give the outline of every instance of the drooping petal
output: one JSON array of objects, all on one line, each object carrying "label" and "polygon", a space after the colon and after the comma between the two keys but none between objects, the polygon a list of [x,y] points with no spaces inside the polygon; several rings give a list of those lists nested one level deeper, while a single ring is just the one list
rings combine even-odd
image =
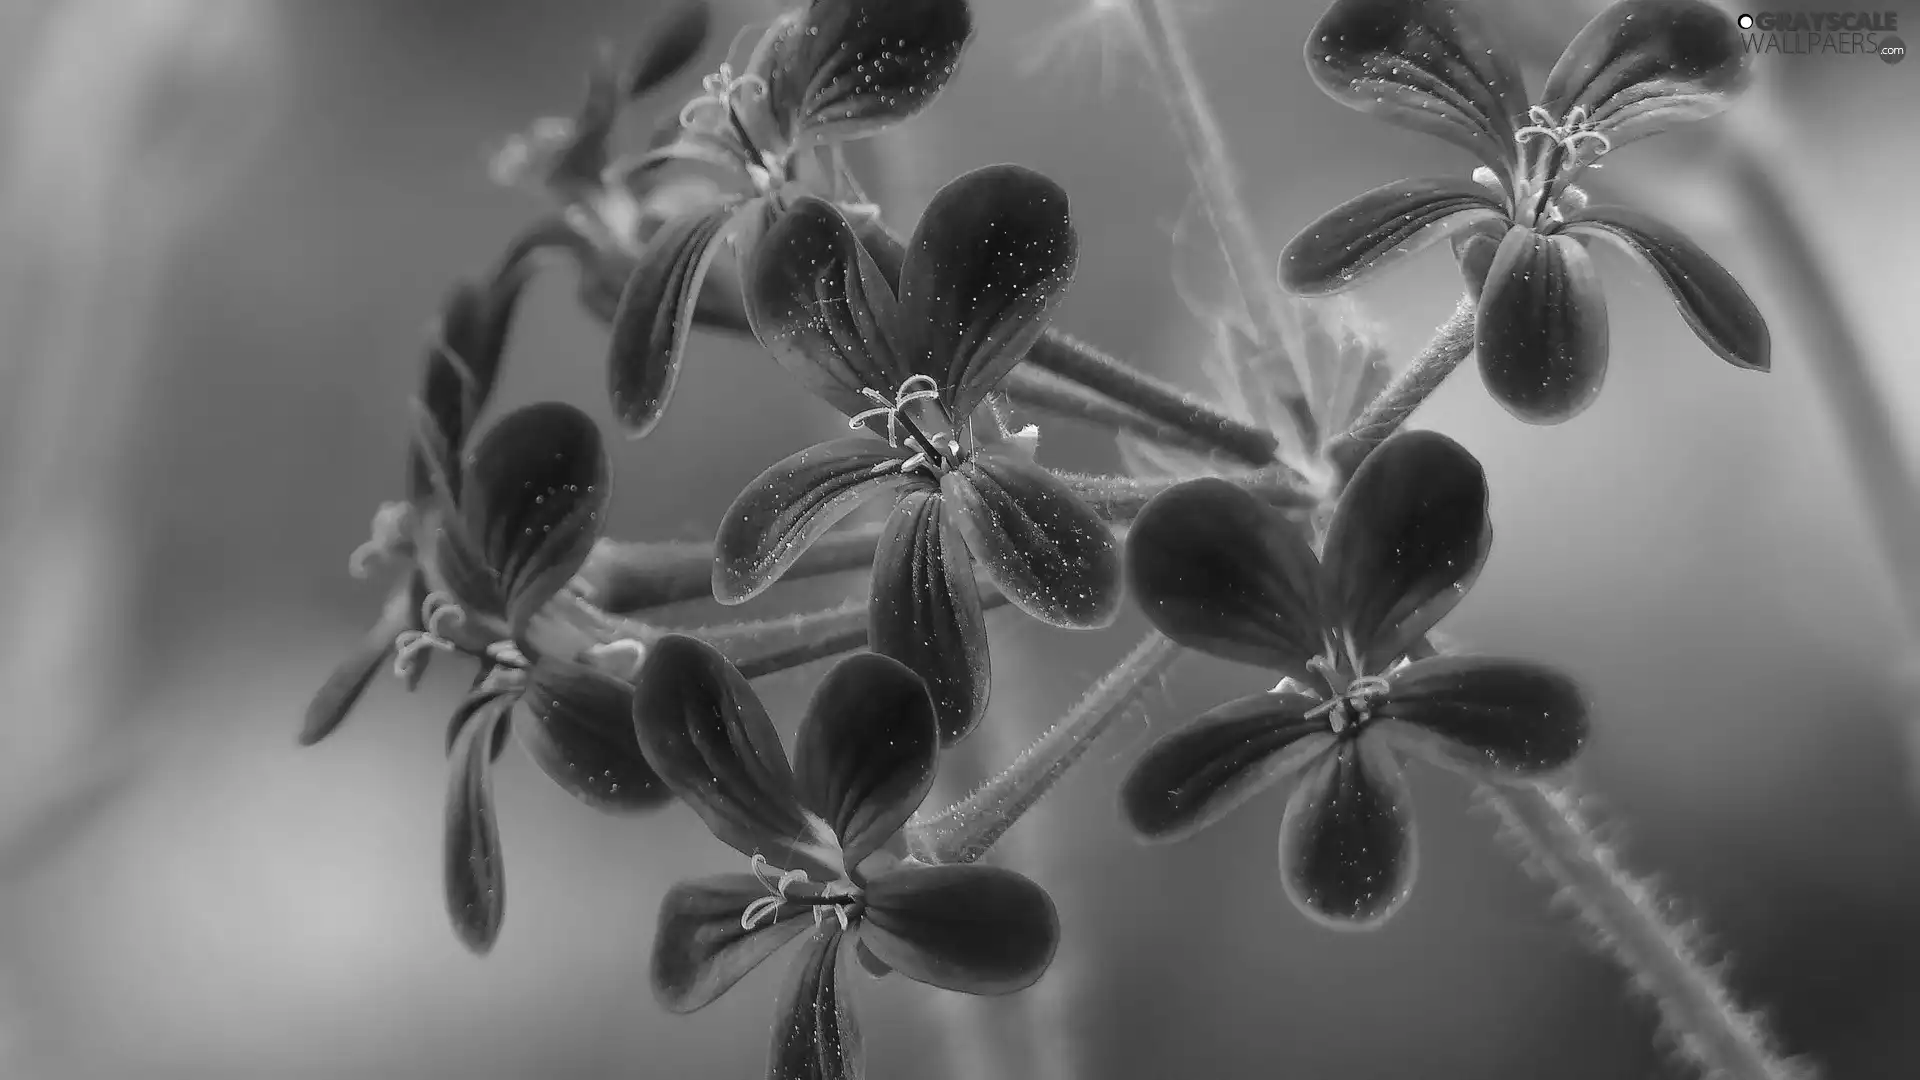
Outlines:
[{"label": "drooping petal", "polygon": [[874,878],[865,890],[866,910],[859,929],[860,939],[882,962],[909,978],[931,986],[978,995],[1006,994],[1029,987],[1043,975],[1056,953],[1060,930],[1056,908],[1044,888],[1011,870],[977,864],[953,864],[936,866],[906,865]]},{"label": "drooping petal", "polygon": [[899,465],[913,455],[910,449],[891,447],[871,437],[851,437],[812,446],[772,466],[746,487],[724,515],[715,542],[713,594],[723,604],[740,604],[764,591],[825,532],[867,498],[904,480]]},{"label": "drooping petal", "polygon": [[1390,728],[1395,739],[1437,760],[1483,775],[1531,776],[1570,764],[1583,745],[1588,731],[1588,706],[1582,690],[1572,679],[1552,668],[1528,661],[1460,656],[1441,656],[1413,663],[1391,676],[1389,694],[1373,708],[1373,724],[1396,721]]},{"label": "drooping petal", "polygon": [[1326,749],[1332,738],[1326,717],[1306,715],[1321,703],[1301,693],[1261,693],[1216,707],[1152,745],[1130,770],[1120,788],[1120,803],[1127,822],[1140,838],[1151,841],[1180,841],[1217,822],[1253,796],[1294,773]]},{"label": "drooping petal", "polygon": [[852,998],[851,939],[833,918],[818,925],[790,965],[776,1010],[768,1074],[770,1080],[859,1080],[863,1075],[862,1040]]},{"label": "drooping petal", "polygon": [[1505,210],[1482,185],[1467,179],[1407,179],[1373,189],[1329,211],[1293,238],[1282,252],[1279,262],[1281,283],[1295,294],[1312,296],[1332,293],[1347,288],[1363,275],[1388,266],[1459,229],[1482,223],[1506,221]]},{"label": "drooping petal", "polygon": [[333,732],[347,717],[372,681],[395,656],[395,637],[404,631],[417,629],[425,590],[421,574],[412,572],[390,592],[378,621],[366,633],[350,654],[337,665],[308,705],[298,739],[300,746],[312,746]]},{"label": "drooping petal", "polygon": [[488,283],[465,281],[456,284],[444,301],[427,352],[418,400],[425,425],[431,426],[432,438],[413,440],[409,457],[408,501],[423,505],[434,492],[433,474],[447,476],[451,495],[458,492],[457,457],[489,399],[497,381],[519,299],[531,274],[524,263],[507,265]]},{"label": "drooping petal", "polygon": [[923,801],[933,783],[940,735],[933,702],[924,681],[902,663],[883,655],[867,653],[849,657],[830,670],[816,689],[797,734],[793,768],[802,804],[835,830],[846,866],[853,867],[888,842]]},{"label": "drooping petal", "polygon": [[460,601],[504,618],[516,638],[530,617],[579,569],[600,532],[603,512],[609,497],[609,465],[597,426],[582,411],[565,403],[547,402],[517,408],[491,427],[467,460],[460,509],[461,529],[443,531],[442,550],[454,564],[475,558],[493,584],[492,596],[459,595]]},{"label": "drooping petal", "polygon": [[1528,100],[1519,69],[1474,3],[1449,0],[1337,0],[1318,21],[1306,43],[1305,56],[1312,78],[1337,102],[1408,128],[1432,134],[1470,151],[1503,176],[1514,156],[1515,121],[1526,114]]},{"label": "drooping petal", "polygon": [[683,0],[667,12],[653,17],[646,30],[643,44],[634,52],[626,67],[623,82],[626,96],[631,99],[646,93],[687,66],[704,45],[711,24],[711,11],[707,0]]},{"label": "drooping petal", "polygon": [[504,914],[504,883],[500,838],[491,796],[490,749],[496,724],[500,722],[505,710],[497,703],[464,727],[452,753],[453,769],[446,798],[443,870],[446,901],[456,935],[469,950],[482,954],[490,950],[500,931]]},{"label": "drooping petal", "polygon": [[1687,324],[1716,355],[1738,366],[1765,372],[1770,369],[1770,333],[1764,318],[1735,278],[1680,231],[1654,217],[1620,206],[1592,206],[1569,217],[1566,228],[1572,231],[1589,231],[1617,242],[1649,264],[1659,274]]},{"label": "drooping petal", "polygon": [[671,798],[671,791],[647,763],[635,735],[633,690],[627,683],[590,667],[557,657],[542,657],[532,666],[522,698],[531,722],[515,725],[522,743],[542,770],[559,786],[587,804],[608,811],[634,811],[658,808]]},{"label": "drooping petal", "polygon": [[1574,238],[1563,235],[1545,236],[1518,225],[1506,234],[1493,258],[1477,307],[1476,347],[1481,373],[1491,393],[1510,413],[1531,424],[1561,423],[1584,410],[1597,396],[1607,368],[1609,332],[1605,297],[1590,257]]},{"label": "drooping petal", "polygon": [[678,1015],[693,1012],[717,999],[776,950],[813,925],[807,906],[785,903],[750,930],[741,925],[748,907],[771,895],[767,885],[751,874],[726,874],[677,883],[662,900],[650,961],[650,981],[656,998],[665,1010]]},{"label": "drooping petal", "polygon": [[743,287],[749,321],[760,342],[808,389],[851,417],[876,405],[863,391],[872,391],[892,400],[901,382],[911,373],[899,360],[893,335],[896,301],[877,264],[840,211],[824,200],[805,195],[777,217],[748,255]]},{"label": "drooping petal", "polygon": [[870,641],[872,650],[900,661],[924,679],[934,699],[942,745],[951,745],[970,732],[985,713],[991,685],[991,669],[984,613],[965,544],[937,489],[917,487],[902,493],[878,544],[874,560],[870,606]]},{"label": "drooping petal", "polygon": [[1363,736],[1340,741],[1335,751],[1321,756],[1301,778],[1283,814],[1279,852],[1284,888],[1296,905],[1322,923],[1339,928],[1365,929],[1384,923],[1410,894],[1417,867],[1414,821],[1409,798],[1396,760],[1382,740]]},{"label": "drooping petal", "polygon": [[760,854],[784,869],[830,868],[837,862],[821,854],[832,842],[801,807],[794,780],[776,730],[760,701],[743,676],[713,647],[692,637],[669,634],[653,644],[635,679],[634,726],[645,760],[672,791],[699,814],[716,837],[746,855]]},{"label": "drooping petal", "polygon": [[785,140],[846,140],[868,135],[910,117],[928,105],[950,79],[974,30],[967,0],[817,0],[804,11],[777,23],[760,47],[749,69],[767,80],[767,107]]},{"label": "drooping petal", "polygon": [[1403,431],[1384,442],[1362,465],[1339,500],[1323,549],[1328,598],[1358,649],[1365,671],[1378,671],[1401,657],[1464,597],[1484,563],[1492,538],[1485,473],[1472,455],[1449,437],[1428,431]]},{"label": "drooping petal", "polygon": [[1046,176],[1016,165],[996,165],[975,170],[946,184],[932,199],[911,239],[901,277],[898,344],[907,354],[906,367],[935,379],[950,414],[961,423],[1039,338],[1070,283],[1076,265],[1078,245],[1065,191]]},{"label": "drooping petal", "polygon": [[1749,62],[1737,26],[1723,9],[1705,0],[1621,0],[1600,13],[1574,38],[1548,76],[1542,105],[1558,120],[1575,107],[1584,109],[1587,126],[1609,138],[1614,147],[1679,124],[1718,114],[1750,82]]},{"label": "drooping petal", "polygon": [[1125,562],[1129,587],[1152,624],[1176,642],[1225,658],[1302,678],[1310,677],[1307,661],[1324,650],[1325,625],[1318,600],[1320,565],[1299,529],[1281,513],[1230,482],[1211,478],[1184,482],[1154,497],[1136,519],[1127,537]]},{"label": "drooping petal", "polygon": [[738,203],[727,201],[668,220],[650,239],[622,294],[613,319],[608,356],[608,386],[614,413],[630,437],[643,437],[657,424],[672,396],[707,270],[720,249],[719,238],[738,213]]},{"label": "drooping petal", "polygon": [[1109,526],[1056,476],[1004,445],[978,451],[942,478],[942,492],[970,549],[995,585],[1020,609],[1052,625],[1084,629],[1109,626],[1117,616],[1124,590],[1120,547]]}]

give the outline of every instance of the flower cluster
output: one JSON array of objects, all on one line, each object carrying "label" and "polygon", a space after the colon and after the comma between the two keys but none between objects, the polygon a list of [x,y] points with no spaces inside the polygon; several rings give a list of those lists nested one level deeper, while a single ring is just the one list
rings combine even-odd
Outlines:
[{"label": "flower cluster", "polygon": [[[746,862],[744,872],[679,883],[662,902],[650,968],[656,997],[675,1013],[705,1007],[788,943],[802,938],[777,1006],[770,1076],[827,1080],[861,1075],[852,970],[974,994],[1013,993],[1044,977],[1061,938],[1054,902],[1028,877],[974,860],[1082,754],[1100,723],[1062,722],[976,798],[931,814],[925,807],[942,753],[985,721],[992,687],[986,612],[1002,605],[1053,627],[1089,631],[1113,624],[1130,595],[1162,639],[1272,673],[1273,689],[1217,706],[1147,749],[1122,785],[1122,816],[1143,839],[1187,837],[1272,784],[1292,783],[1279,828],[1283,892],[1312,918],[1340,927],[1376,926],[1406,901],[1415,873],[1414,826],[1400,771],[1405,751],[1490,782],[1533,780],[1570,764],[1588,736],[1588,703],[1570,677],[1538,662],[1448,653],[1430,635],[1474,583],[1492,544],[1486,475],[1466,448],[1430,431],[1371,437],[1346,482],[1306,482],[1272,456],[1283,445],[1310,459],[1398,391],[1380,355],[1327,315],[1313,347],[1354,367],[1313,403],[1296,389],[1263,416],[1306,410],[1292,441],[1163,387],[1048,327],[1075,274],[1079,243],[1064,189],[1030,168],[993,164],[943,186],[906,240],[888,228],[847,167],[843,146],[917,114],[946,86],[974,32],[968,0],[811,0],[775,18],[739,70],[724,62],[632,158],[608,151],[618,111],[690,61],[707,37],[704,5],[680,6],[626,69],[600,66],[581,114],[516,142],[505,165],[559,196],[562,213],[514,241],[495,274],[452,293],[425,361],[403,501],[383,507],[356,567],[384,558],[402,569],[380,621],[313,700],[301,741],[327,736],[386,664],[413,686],[436,651],[478,663],[448,731],[447,902],[461,940],[484,951],[502,931],[504,884],[489,773],[510,729],[551,779],[598,810],[645,811],[679,799]],[[1336,0],[1306,47],[1313,75],[1336,100],[1459,143],[1486,165],[1472,181],[1405,181],[1362,196],[1302,232],[1281,258],[1282,282],[1303,294],[1339,290],[1442,226],[1450,227],[1477,309],[1474,343],[1494,395],[1526,421],[1564,420],[1590,401],[1606,363],[1605,310],[1579,235],[1620,238],[1655,265],[1701,339],[1735,364],[1767,366],[1766,326],[1734,280],[1677,232],[1632,210],[1589,206],[1574,179],[1620,143],[1720,109],[1746,76],[1727,17],[1698,0],[1621,0],[1579,34],[1535,105],[1470,6],[1445,0]],[[850,433],[777,460],[733,499],[709,545],[642,550],[601,537],[611,484],[601,433],[580,409],[554,402],[517,407],[483,428],[532,254],[547,245],[579,256],[583,306],[609,324],[611,403],[628,434],[645,435],[664,413],[696,320],[749,332],[799,386],[845,415]],[[1093,419],[1200,478],[1075,476],[1041,463],[1036,426],[1015,426],[1009,399],[1042,415]],[[822,613],[696,629],[663,625],[656,609],[700,596],[727,607],[750,604],[786,578],[865,572],[871,590]],[[846,653],[818,682],[788,755],[750,679]],[[892,504],[878,528],[838,527],[858,505],[885,494]],[[723,239],[733,244],[735,280],[710,283]],[[1044,342],[1057,366],[1022,384]]]}]

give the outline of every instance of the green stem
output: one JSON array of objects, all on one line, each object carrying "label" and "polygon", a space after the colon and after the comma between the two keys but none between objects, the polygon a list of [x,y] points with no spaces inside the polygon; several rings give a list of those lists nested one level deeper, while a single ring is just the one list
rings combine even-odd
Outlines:
[{"label": "green stem", "polygon": [[1159,446],[1188,452],[1201,457],[1228,456],[1236,462],[1252,465],[1239,453],[1174,427],[1086,388],[1037,367],[1023,365],[1014,369],[1003,385],[1003,392],[1009,404],[1057,418],[1079,421],[1118,434],[1129,434]]},{"label": "green stem", "polygon": [[1463,295],[1449,318],[1438,327],[1425,347],[1355,420],[1348,430],[1329,440],[1323,453],[1343,482],[1352,476],[1369,454],[1395,432],[1474,350],[1477,303],[1471,295]]},{"label": "green stem", "polygon": [[[1110,524],[1129,524],[1152,497],[1180,482],[1176,479],[1146,480],[1127,477],[1056,472],[1057,476]],[[1283,508],[1308,509],[1319,505],[1321,497],[1310,482],[1288,466],[1277,465],[1237,475],[1227,474],[1222,478],[1234,481],[1272,505]]]},{"label": "green stem", "polygon": [[[714,555],[711,543],[692,541],[633,542],[604,540],[596,545],[579,576],[588,587],[582,595],[602,610],[614,614],[627,614],[687,601],[710,598]],[[829,532],[807,549],[780,578],[783,582],[870,568],[882,527],[876,524]]]},{"label": "green stem", "polygon": [[[834,608],[762,620],[697,627],[676,631],[703,639],[721,651],[748,679],[756,678],[866,647],[870,611],[866,599],[855,599]],[[1007,598],[991,585],[981,581],[978,586],[983,610],[991,611],[1009,604]]]},{"label": "green stem", "polygon": [[1149,632],[1116,667],[1091,687],[1070,712],[1013,761],[1007,769],[952,806],[931,815],[915,815],[904,829],[910,851],[921,860],[934,863],[969,863],[979,859],[1079,761],[1099,738],[1113,730],[1146,688],[1177,657],[1180,648],[1158,632]]},{"label": "green stem", "polygon": [[[1257,426],[1235,418],[1172,385],[1138,371],[1089,344],[1057,331],[1049,331],[1030,349],[1025,362],[1096,393],[1140,415],[1183,433],[1199,444],[1256,467],[1275,463],[1279,442],[1273,434]],[[1022,385],[1032,394],[1033,382],[1015,383],[1011,379],[1008,386],[1018,397]]]},{"label": "green stem", "polygon": [[1613,851],[1600,841],[1580,810],[1580,799],[1569,791],[1542,784],[1506,789],[1483,788],[1481,794],[1526,849],[1534,867],[1553,880],[1643,991],[1657,1004],[1664,1025],[1682,1052],[1705,1076],[1729,1080],[1809,1080],[1812,1069],[1779,1056],[1759,1018],[1738,1006],[1716,970],[1701,957],[1693,928],[1673,922],[1652,886],[1621,869]]},{"label": "green stem", "polygon": [[1140,42],[1169,107],[1205,209],[1263,349],[1285,351],[1293,360],[1302,394],[1290,402],[1302,444],[1312,448],[1319,442],[1317,423],[1306,403],[1317,399],[1315,373],[1304,354],[1283,347],[1293,328],[1290,300],[1280,292],[1273,260],[1259,248],[1259,233],[1238,188],[1237,176],[1223,132],[1200,82],[1178,20],[1170,13],[1168,0],[1127,0]]}]

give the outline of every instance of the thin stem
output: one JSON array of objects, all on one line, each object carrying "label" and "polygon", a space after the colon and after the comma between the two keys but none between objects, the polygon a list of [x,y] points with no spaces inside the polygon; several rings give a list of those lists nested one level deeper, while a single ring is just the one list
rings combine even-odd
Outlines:
[{"label": "thin stem", "polygon": [[1753,226],[1747,230],[1784,279],[1780,297],[1795,307],[1807,341],[1817,343],[1817,361],[1808,365],[1834,418],[1884,559],[1892,573],[1892,585],[1911,643],[1920,642],[1920,485],[1909,467],[1887,396],[1876,382],[1872,362],[1816,245],[1800,200],[1793,198],[1786,179],[1751,129],[1738,126],[1733,133],[1731,183],[1736,208]]},{"label": "thin stem", "polygon": [[[1258,231],[1238,189],[1237,177],[1223,132],[1200,83],[1180,25],[1169,10],[1168,0],[1127,0],[1140,43],[1162,89],[1204,206],[1233,278],[1256,327],[1259,343],[1265,349],[1282,349],[1292,325],[1288,299],[1280,292],[1273,260],[1259,249]],[[1319,442],[1317,422],[1304,402],[1316,400],[1314,371],[1304,354],[1288,349],[1300,383],[1302,396],[1291,404],[1302,443],[1310,447]]]},{"label": "thin stem", "polygon": [[[679,631],[706,641],[722,652],[748,679],[756,678],[866,647],[868,638],[869,608],[866,599],[855,599],[830,609],[755,621],[697,627]],[[983,610],[991,611],[1009,604],[1007,598],[990,585],[982,581],[978,585]]]},{"label": "thin stem", "polygon": [[1335,467],[1342,481],[1351,477],[1368,455],[1403,425],[1411,415],[1474,350],[1477,303],[1470,294],[1461,297],[1450,317],[1438,327],[1425,347],[1361,413],[1348,430],[1328,440],[1325,457]]},{"label": "thin stem", "polygon": [[1534,867],[1551,878],[1659,1010],[1663,1023],[1683,1054],[1707,1076],[1727,1080],[1810,1080],[1812,1070],[1779,1056],[1759,1018],[1739,1007],[1717,971],[1701,957],[1695,928],[1675,922],[1653,887],[1621,868],[1613,851],[1600,841],[1580,810],[1580,799],[1568,790],[1542,784],[1510,789],[1483,788],[1481,794],[1525,848]]},{"label": "thin stem", "polygon": [[1039,367],[1024,365],[1016,367],[1002,386],[1009,403],[1053,417],[1078,421],[1119,434],[1128,434],[1163,447],[1186,451],[1203,457],[1222,456],[1251,467],[1259,467],[1258,462],[1248,460],[1249,456],[1265,461],[1273,461],[1273,454],[1246,454],[1238,439],[1230,440],[1230,445],[1183,430]]},{"label": "thin stem", "polygon": [[[595,546],[579,577],[588,586],[583,596],[602,610],[614,614],[627,614],[687,601],[711,597],[714,553],[711,543],[692,541],[602,541]],[[830,532],[812,544],[781,576],[783,582],[870,568],[882,526],[876,524]]]},{"label": "thin stem", "polygon": [[1026,362],[1094,391],[1130,409],[1175,428],[1252,466],[1273,464],[1280,441],[1269,431],[1230,416],[1172,385],[1146,375],[1089,344],[1061,332],[1050,330],[1028,351]]},{"label": "thin stem", "polygon": [[1179,647],[1158,632],[1149,632],[1116,667],[1091,687],[1070,712],[1029,747],[1009,767],[954,805],[932,815],[916,815],[904,829],[910,851],[918,858],[931,863],[970,863],[980,858],[1078,762],[1098,739],[1115,728],[1144,690],[1179,655]]},{"label": "thin stem", "polygon": [[[1181,481],[1177,480],[1146,480],[1129,477],[1056,472],[1057,476],[1110,524],[1129,524],[1151,498]],[[1311,483],[1290,467],[1278,465],[1261,470],[1222,477],[1234,481],[1272,505],[1284,508],[1307,509],[1320,505],[1321,496]]]}]

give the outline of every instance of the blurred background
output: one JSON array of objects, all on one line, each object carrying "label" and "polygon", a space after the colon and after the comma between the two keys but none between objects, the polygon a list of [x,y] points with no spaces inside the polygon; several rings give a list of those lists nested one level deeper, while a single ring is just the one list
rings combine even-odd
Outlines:
[{"label": "blurred background", "polygon": [[[0,10],[0,667],[9,692],[0,729],[0,1076],[7,1080],[754,1077],[762,1070],[777,964],[693,1018],[664,1017],[646,989],[645,963],[658,897],[676,879],[738,866],[684,809],[617,819],[580,807],[515,752],[496,774],[512,901],[492,956],[469,957],[446,927],[439,890],[443,720],[464,686],[445,664],[411,697],[383,678],[342,732],[312,750],[293,744],[306,699],[375,616],[385,587],[344,573],[376,504],[399,494],[407,409],[428,322],[451,276],[479,270],[538,206],[487,180],[486,155],[536,116],[569,114],[597,41],[632,42],[652,3],[591,0],[13,0]],[[1686,228],[1774,314],[1774,374],[1734,371],[1697,344],[1648,270],[1603,251],[1615,345],[1608,391],[1576,423],[1537,429],[1510,421],[1464,369],[1417,418],[1462,440],[1488,467],[1498,539],[1484,577],[1447,627],[1480,649],[1551,659],[1592,687],[1599,732],[1581,767],[1627,854],[1705,923],[1743,997],[1769,1007],[1785,1045],[1857,1080],[1920,1075],[1920,848],[1901,624],[1814,376],[1823,347],[1787,316],[1761,231],[1717,197],[1715,138],[1690,133],[1608,158],[1605,182]],[[1062,959],[1036,991],[979,1009],[895,980],[861,989],[873,1077],[1045,1077],[1582,1080],[1682,1076],[1654,1036],[1654,1016],[1517,859],[1461,781],[1415,767],[1422,868],[1413,901],[1380,932],[1335,935],[1296,914],[1275,881],[1276,794],[1183,846],[1143,849],[1118,827],[1112,789],[1141,742],[1260,676],[1189,658],[1147,712],[1009,836],[1003,858],[1052,890],[1066,919]],[[1084,258],[1060,326],[1186,382],[1205,334],[1170,291],[1171,236],[1191,188],[1165,113],[1123,33],[1069,0],[976,0],[980,37],[938,106],[887,140],[888,202],[907,222],[939,182],[977,165],[1013,160],[1047,171],[1071,192]],[[1920,166],[1920,63],[1786,56],[1744,108],[1763,112],[1898,416],[1920,416],[1911,338],[1920,246],[1909,171]],[[1466,158],[1441,143],[1350,114],[1315,91],[1297,57],[1318,5],[1193,0],[1187,22],[1272,248],[1338,200],[1397,177],[1467,170]],[[748,478],[839,423],[739,342],[699,340],[672,412],[646,443],[616,442],[615,535],[701,539]],[[1143,625],[1135,617],[1086,636],[998,623],[995,706],[972,766],[1006,760],[1127,649]],[[604,332],[574,307],[570,269],[537,280],[510,351],[504,402],[561,397],[611,423],[602,387]],[[1409,355],[1453,306],[1459,278],[1434,250],[1359,294],[1397,358]],[[1516,34],[1564,43],[1586,14],[1556,3],[1510,4]],[[1069,468],[1113,467],[1111,441],[1060,428],[1042,453]],[[764,4],[722,3],[704,69]],[[765,683],[774,715],[794,717],[817,671]]]}]

